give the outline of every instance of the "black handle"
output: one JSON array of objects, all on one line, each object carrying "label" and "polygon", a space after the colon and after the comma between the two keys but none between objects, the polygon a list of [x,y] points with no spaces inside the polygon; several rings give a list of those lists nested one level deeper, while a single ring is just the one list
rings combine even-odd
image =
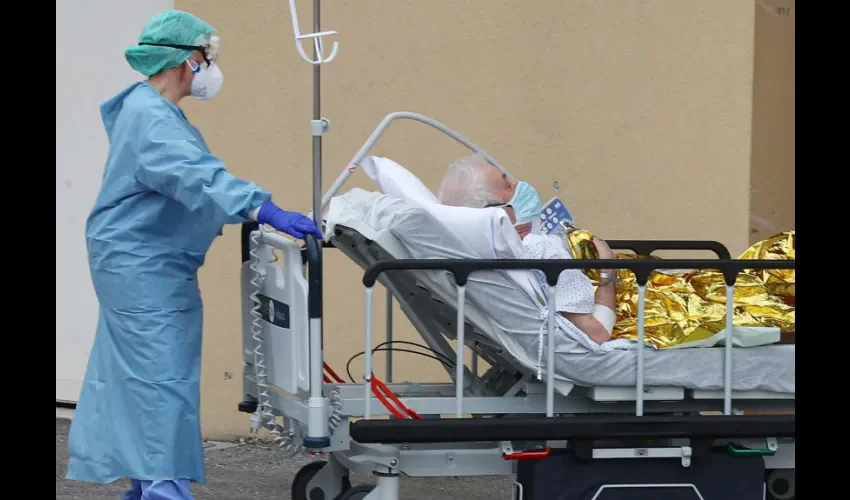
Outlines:
[{"label": "black handle", "polygon": [[705,250],[714,252],[719,259],[727,260],[731,259],[730,252],[725,246],[718,242],[709,240],[605,240],[611,249],[626,249],[631,250],[639,255],[650,256],[655,250]]},{"label": "black handle", "polygon": [[309,274],[308,283],[308,315],[310,319],[321,318],[323,305],[322,300],[322,273],[321,250],[321,244],[317,237],[311,234],[307,234],[304,239],[306,244],[308,269]]},{"label": "black handle", "polygon": [[260,226],[258,222],[244,222],[241,227],[241,262],[244,263],[251,260],[250,249],[250,237],[252,232],[259,229]]},{"label": "black handle", "polygon": [[[322,314],[322,285],[321,242],[313,234],[307,234],[304,239],[306,244],[302,251],[302,258],[307,261],[309,274],[308,283],[308,316],[311,318],[321,318]],[[259,224],[255,222],[242,223],[241,234],[241,258],[242,264],[251,260],[250,251],[250,236],[252,232],[259,229]]]}]

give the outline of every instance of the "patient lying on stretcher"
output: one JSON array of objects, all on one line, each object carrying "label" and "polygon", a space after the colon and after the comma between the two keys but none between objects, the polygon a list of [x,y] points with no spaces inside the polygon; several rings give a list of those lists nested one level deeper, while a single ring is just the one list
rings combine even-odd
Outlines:
[{"label": "patient lying on stretcher", "polygon": [[[606,243],[586,230],[565,227],[560,236],[539,233],[531,213],[539,214],[539,196],[530,185],[518,182],[488,163],[482,156],[474,155],[458,160],[450,166],[442,181],[439,192],[440,201],[447,205],[473,207],[500,206],[504,208],[522,239],[526,257],[532,259],[571,259],[656,258],[627,254],[615,254]],[[658,349],[704,339],[725,328],[725,285],[722,274],[711,270],[696,270],[691,272],[653,272],[647,285],[645,307],[646,312],[645,339]],[[630,270],[563,270],[556,287],[556,310],[598,344],[615,339],[637,340],[637,289],[634,276]],[[794,269],[788,270],[751,270],[740,275],[736,284],[734,322],[735,326],[777,327],[783,332],[794,332]],[[778,234],[754,245],[741,255],[740,259],[794,259],[794,230]],[[547,286],[542,273],[537,272],[538,281],[544,291]]]}]

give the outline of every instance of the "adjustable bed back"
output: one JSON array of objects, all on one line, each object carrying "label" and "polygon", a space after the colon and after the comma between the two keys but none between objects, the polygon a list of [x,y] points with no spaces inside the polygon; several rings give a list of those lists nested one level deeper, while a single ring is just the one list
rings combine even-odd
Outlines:
[{"label": "adjustable bed back", "polygon": [[[424,271],[395,270],[386,272],[379,280],[399,303],[401,309],[422,337],[427,346],[451,359],[455,359],[455,350],[448,341],[455,339],[456,308],[447,304],[448,298],[440,297],[427,282],[433,282]],[[479,381],[467,368],[465,378],[473,382],[469,389],[470,395],[493,396],[501,395],[517,382],[528,370],[499,344],[483,333],[488,327],[488,320],[475,306],[467,305],[465,345],[492,367]],[[356,228],[337,224],[331,241],[336,248],[365,270],[379,260],[409,258],[404,249],[393,235],[386,231],[376,232],[363,224]],[[447,368],[447,372],[453,377],[455,373]],[[359,225],[352,222],[351,226]]]}]

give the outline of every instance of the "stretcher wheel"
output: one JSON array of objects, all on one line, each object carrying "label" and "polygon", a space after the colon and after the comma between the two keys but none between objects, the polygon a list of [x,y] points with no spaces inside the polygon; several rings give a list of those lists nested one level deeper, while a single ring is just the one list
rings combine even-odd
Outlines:
[{"label": "stretcher wheel", "polygon": [[373,485],[359,485],[361,486],[354,487],[348,490],[339,496],[338,496],[336,500],[362,500],[376,487]]},{"label": "stretcher wheel", "polygon": [[[296,474],[293,479],[291,489],[291,500],[334,500],[336,499],[325,498],[324,492],[317,488],[310,492],[307,491],[308,484],[317,473],[326,465],[326,461],[316,461],[303,466]],[[342,482],[341,486],[342,494],[336,498],[342,498],[346,492],[351,490],[351,483],[347,476],[342,478]]]}]

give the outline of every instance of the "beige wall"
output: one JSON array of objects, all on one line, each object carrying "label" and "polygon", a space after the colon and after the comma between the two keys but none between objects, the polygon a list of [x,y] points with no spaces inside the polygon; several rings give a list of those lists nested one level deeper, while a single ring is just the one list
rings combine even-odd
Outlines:
[{"label": "beige wall", "polygon": [[755,34],[755,69],[753,91],[753,119],[752,146],[750,242],[754,243],[778,232],[795,228],[795,27],[793,19],[771,15],[767,10],[759,8],[756,15]]},{"label": "beige wall", "polygon": [[[333,124],[324,142],[324,185],[326,189],[385,114],[400,110],[418,111],[442,121],[484,147],[517,176],[534,183],[548,200],[554,180],[579,223],[606,238],[706,238],[722,241],[736,254],[748,245],[754,28],[754,4],[741,0],[612,2],[547,0],[520,2],[513,0],[376,0],[323,3],[323,29],[338,30],[339,58],[323,67],[323,113]],[[177,0],[176,7],[195,13],[217,27],[222,38],[223,91],[213,102],[185,104],[190,118],[203,130],[212,148],[236,174],[254,180],[272,191],[281,206],[306,212],[311,206],[311,143],[308,126],[312,111],[311,67],[296,54],[286,2],[264,0],[248,2]],[[239,280],[239,228],[233,225],[213,247],[201,275],[206,307],[203,388],[203,425],[208,437],[219,438],[246,433],[248,419],[234,410],[241,397]],[[327,251],[325,317],[326,359],[340,372],[349,356],[362,350],[363,298],[360,270],[333,250]],[[466,152],[448,139],[418,124],[401,123],[391,128],[374,150],[407,166],[435,191],[447,162]],[[397,378],[422,379],[442,373],[433,360],[396,354]],[[405,318],[396,310],[394,327],[401,338],[415,339]],[[302,31],[310,31],[312,2],[299,0]],[[361,171],[346,185],[372,188]],[[383,323],[377,322],[376,339],[383,337]],[[353,363],[355,377],[363,364]]]}]

